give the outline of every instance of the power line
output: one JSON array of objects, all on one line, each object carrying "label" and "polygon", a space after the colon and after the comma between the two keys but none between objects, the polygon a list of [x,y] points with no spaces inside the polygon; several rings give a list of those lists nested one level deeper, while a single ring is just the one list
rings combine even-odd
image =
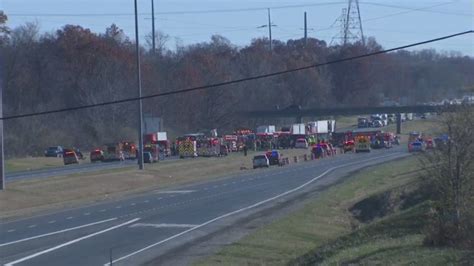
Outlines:
[{"label": "power line", "polygon": [[[189,14],[197,14],[220,13],[247,12],[250,11],[265,11],[269,8],[272,9],[286,9],[308,7],[324,6],[337,5],[345,4],[345,1],[341,1],[337,2],[327,2],[311,4],[298,4],[290,5],[274,6],[264,7],[246,8],[224,9],[210,9],[206,10],[186,11],[177,11],[155,12],[155,15],[166,15]],[[135,14],[129,13],[69,13],[42,13],[12,13],[7,16],[18,16],[29,17],[33,16],[56,17],[63,17],[67,16],[78,17],[90,17],[115,16],[113,17],[122,16],[132,16]],[[139,13],[139,15],[149,15],[149,13]]]},{"label": "power line", "polygon": [[[449,15],[472,17],[472,14],[455,12],[444,11],[432,10],[426,10],[423,8],[415,8],[403,6],[393,5],[380,3],[372,2],[361,2],[359,3],[364,4],[376,6],[393,8],[400,9],[415,11],[421,11],[431,13],[435,13]],[[439,5],[452,4],[456,2],[452,1],[451,2],[447,2],[438,4]]]},{"label": "power line", "polygon": [[[224,9],[213,9],[189,11],[174,11],[156,12],[153,14],[158,15],[200,14],[219,13],[232,13],[237,12],[260,11],[264,11],[268,9],[288,9],[308,7],[339,5],[346,4],[346,1],[339,1],[337,2],[327,2],[311,4],[300,4],[264,7],[246,8]],[[129,13],[12,13],[7,15],[11,17],[15,16],[20,17],[115,17],[132,16],[135,14]],[[419,11],[449,15],[472,17],[472,14],[455,12],[431,10],[427,10],[416,8],[372,2],[365,2],[359,2],[361,4],[400,9],[415,11]],[[139,13],[139,15],[149,15],[149,13]],[[448,2],[443,4],[450,4],[456,2]]]},{"label": "power line", "polygon": [[201,86],[155,94],[140,97],[128,98],[120,100],[106,102],[95,104],[86,105],[39,112],[15,115],[3,117],[0,118],[2,120],[9,120],[21,118],[37,116],[56,113],[66,112],[92,108],[97,107],[123,103],[166,96],[202,90],[240,83],[255,80],[272,77],[295,72],[328,65],[350,61],[387,53],[395,51],[431,43],[463,35],[474,33],[473,29],[462,32],[437,38],[415,43],[379,51],[361,55],[341,59],[322,63],[314,64],[302,67],[260,75],[244,78]]}]

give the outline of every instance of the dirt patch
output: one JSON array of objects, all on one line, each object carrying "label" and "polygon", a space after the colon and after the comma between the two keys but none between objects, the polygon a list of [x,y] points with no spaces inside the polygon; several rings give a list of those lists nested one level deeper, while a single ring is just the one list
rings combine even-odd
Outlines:
[{"label": "dirt patch", "polygon": [[364,223],[368,223],[378,218],[382,218],[399,210],[404,210],[414,206],[428,199],[429,197],[429,190],[425,187],[420,187],[418,183],[411,183],[411,184],[402,186],[394,189],[370,196],[356,203],[349,208],[349,210],[354,218],[360,222]]}]

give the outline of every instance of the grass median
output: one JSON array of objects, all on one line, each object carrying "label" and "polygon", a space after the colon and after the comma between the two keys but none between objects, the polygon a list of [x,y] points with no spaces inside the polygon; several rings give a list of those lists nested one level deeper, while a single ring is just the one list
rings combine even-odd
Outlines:
[{"label": "grass median", "polygon": [[[122,169],[105,170],[91,173],[76,174],[45,178],[20,180],[7,183],[7,189],[0,192],[0,218],[11,218],[39,213],[49,210],[70,207],[112,199],[143,192],[171,187],[179,185],[213,179],[224,176],[255,171],[261,171],[261,169],[253,170],[251,160],[255,152],[249,152],[248,156],[244,156],[243,153],[233,153],[226,157],[219,157],[186,159],[160,162],[152,165],[147,164],[144,171],[137,170],[133,166]],[[310,152],[300,149],[282,150],[283,157],[300,156]]]}]

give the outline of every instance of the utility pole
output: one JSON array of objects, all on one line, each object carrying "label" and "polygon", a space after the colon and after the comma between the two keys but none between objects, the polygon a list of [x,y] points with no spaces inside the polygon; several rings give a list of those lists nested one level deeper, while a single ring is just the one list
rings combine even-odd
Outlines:
[{"label": "utility pole", "polygon": [[304,41],[306,47],[307,44],[307,14],[308,13],[304,12]]},{"label": "utility pole", "polygon": [[154,55],[156,51],[155,38],[155,25],[154,8],[154,0],[151,0],[151,4],[152,20],[152,54]]},{"label": "utility pole", "polygon": [[365,38],[363,33],[362,22],[358,0],[348,0],[348,4],[347,8],[342,8],[342,13],[336,21],[340,24],[341,28],[340,33],[332,39],[331,43],[333,43],[337,40],[339,40],[340,44],[344,46],[352,42],[361,41],[364,46],[365,44]]},{"label": "utility pole", "polygon": [[138,17],[137,4],[137,0],[134,0],[135,16],[135,21],[136,55],[136,60],[137,70],[136,74],[137,76],[137,80],[138,98],[139,96],[138,105],[138,124],[139,144],[139,148],[138,159],[139,169],[142,170],[144,169],[143,152],[143,122],[142,107],[142,103],[141,80],[140,57],[139,37],[138,28]]},{"label": "utility pole", "polygon": [[271,19],[270,8],[267,9],[268,13],[268,21],[269,37],[269,47],[271,53],[272,51],[272,36],[271,27],[272,29]]},{"label": "utility pole", "polygon": [[[5,181],[6,181],[5,175],[4,162],[4,148],[3,131],[4,133],[3,126],[3,120],[4,119],[0,120],[0,190],[4,190],[6,187]],[[3,88],[1,84],[0,85],[0,117],[3,117]]]}]

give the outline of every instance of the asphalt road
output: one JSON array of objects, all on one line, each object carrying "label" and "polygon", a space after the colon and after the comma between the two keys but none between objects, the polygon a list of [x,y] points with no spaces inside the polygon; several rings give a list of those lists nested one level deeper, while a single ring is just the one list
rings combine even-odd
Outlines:
[{"label": "asphalt road", "polygon": [[144,263],[161,256],[173,249],[210,234],[233,223],[238,219],[270,207],[277,202],[287,200],[310,189],[323,179],[336,175],[345,175],[350,171],[409,155],[402,146],[387,150],[375,150],[366,154],[347,154],[315,161],[298,163],[289,166],[249,171],[245,174],[194,185],[186,186],[166,191],[155,191],[116,201],[103,203],[0,224],[0,263],[7,265],[105,265],[112,261],[114,265],[135,265]]}]

